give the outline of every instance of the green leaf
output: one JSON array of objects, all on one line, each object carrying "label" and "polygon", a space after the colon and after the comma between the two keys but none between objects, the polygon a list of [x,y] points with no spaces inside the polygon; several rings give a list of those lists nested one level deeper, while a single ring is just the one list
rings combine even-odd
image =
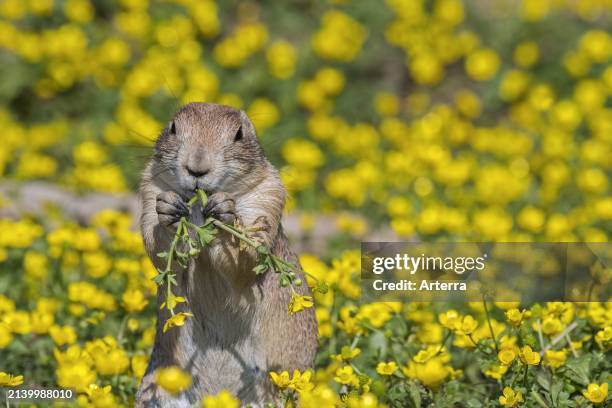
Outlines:
[{"label": "green leaf", "polygon": [[264,274],[268,269],[268,265],[267,265],[263,263],[256,265],[253,269],[253,273],[254,271],[256,275]]},{"label": "green leaf", "polygon": [[554,382],[552,385],[552,389],[550,390],[551,394],[551,398],[555,406],[558,405],[559,399],[560,394],[563,389],[563,384],[559,382]]},{"label": "green leaf", "polygon": [[211,225],[199,228],[196,230],[201,247],[202,246],[208,246],[214,239],[217,232],[217,230],[213,228],[210,226]]},{"label": "green leaf", "polygon": [[591,355],[584,355],[577,358],[569,360],[566,364],[566,368],[570,371],[569,373],[571,378],[576,382],[583,385],[588,385],[590,376],[589,375],[590,370],[589,368],[591,360]]},{"label": "green leaf", "polygon": [[543,370],[539,370],[536,376],[536,379],[539,385],[545,390],[549,392],[551,391],[552,381],[552,377],[550,373],[550,372]]},{"label": "green leaf", "polygon": [[421,408],[421,402],[422,404],[421,398],[420,391],[418,387],[414,382],[410,382],[408,388],[410,398],[415,408]]}]

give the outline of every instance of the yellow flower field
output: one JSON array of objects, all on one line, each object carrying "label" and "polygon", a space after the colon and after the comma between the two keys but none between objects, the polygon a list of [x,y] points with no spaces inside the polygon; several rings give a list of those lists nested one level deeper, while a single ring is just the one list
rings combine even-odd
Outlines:
[{"label": "yellow flower field", "polygon": [[[607,242],[612,234],[612,34],[612,0],[421,0],[276,2],[189,0],[0,0],[0,192],[0,244],[0,391],[27,386],[75,390],[75,405],[97,407],[131,406],[148,362],[155,335],[157,272],[146,255],[133,214],[109,207],[84,220],[51,206],[38,213],[4,211],[15,206],[11,188],[45,182],[78,194],[107,193],[123,198],[134,192],[158,135],[180,105],[197,100],[243,108],[255,124],[261,144],[288,189],[287,215],[300,221],[303,270],[330,288],[311,297],[294,294],[287,313],[295,314],[314,306],[319,326],[319,345],[315,371],[267,373],[289,406],[314,407],[605,407],[612,401],[612,303],[545,303],[473,302],[459,305],[440,303],[361,303],[359,242],[380,232],[397,240],[418,238],[424,241]],[[177,366],[157,371],[155,381],[173,395],[190,387],[193,379]],[[241,403],[227,391],[202,397],[202,407],[238,407]],[[320,219],[331,220],[333,234],[323,242],[310,242]],[[163,330],[179,330],[189,315],[179,312],[166,322]],[[168,309],[186,299],[173,297]]]}]

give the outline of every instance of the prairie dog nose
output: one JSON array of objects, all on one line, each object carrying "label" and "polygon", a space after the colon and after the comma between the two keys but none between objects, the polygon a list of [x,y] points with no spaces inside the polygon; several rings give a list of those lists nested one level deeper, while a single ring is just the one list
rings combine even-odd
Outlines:
[{"label": "prairie dog nose", "polygon": [[196,178],[202,177],[206,175],[210,171],[210,167],[207,159],[205,154],[201,151],[196,151],[190,154],[184,166],[187,172],[192,176]]},{"label": "prairie dog nose", "polygon": [[189,174],[194,177],[197,178],[205,176],[209,171],[209,169],[194,169],[189,166],[185,166],[186,169]]}]

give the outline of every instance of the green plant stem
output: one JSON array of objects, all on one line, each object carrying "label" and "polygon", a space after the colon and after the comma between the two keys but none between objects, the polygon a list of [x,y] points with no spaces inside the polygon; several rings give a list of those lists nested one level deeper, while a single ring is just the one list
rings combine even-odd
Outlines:
[{"label": "green plant stem", "polygon": [[497,354],[499,353],[499,348],[498,346],[496,337],[492,326],[489,312],[485,297],[483,295],[482,299],[486,316],[487,321],[490,332],[494,343],[494,347]]},{"label": "green plant stem", "polygon": [[247,237],[244,233],[240,232],[234,228],[227,225],[216,219],[212,221],[215,226],[233,235],[237,238],[243,241],[252,247],[257,248],[262,245]]},{"label": "green plant stem", "polygon": [[166,306],[170,311],[172,316],[175,315],[173,306],[171,309],[169,302],[172,295],[171,286],[171,269],[175,251],[179,241],[186,226],[187,221],[185,217],[182,217],[179,222],[175,236],[171,244],[168,255],[168,259],[166,268],[164,272],[165,274],[167,289]]},{"label": "green plant stem", "polygon": [[130,315],[128,314],[126,314],[122,320],[119,331],[117,336],[117,340],[120,345],[122,340],[125,332],[125,328],[127,323],[127,321]]},{"label": "green plant stem", "polygon": [[536,402],[541,406],[545,408],[550,408],[538,393],[534,391],[532,391],[531,394]]},{"label": "green plant stem", "polygon": [[430,359],[435,357],[442,353],[443,350],[446,344],[446,343],[451,336],[452,335],[452,331],[447,329],[447,333],[441,344],[439,348],[436,352]]}]

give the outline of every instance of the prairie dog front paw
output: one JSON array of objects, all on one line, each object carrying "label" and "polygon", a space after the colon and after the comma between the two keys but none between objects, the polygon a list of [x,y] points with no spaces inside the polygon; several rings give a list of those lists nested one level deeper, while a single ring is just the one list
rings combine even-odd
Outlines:
[{"label": "prairie dog front paw", "polygon": [[166,191],[158,195],[156,205],[156,209],[158,216],[159,223],[165,227],[174,228],[182,216],[189,216],[189,208],[181,196],[173,191]]},{"label": "prairie dog front paw", "polygon": [[213,217],[227,224],[233,224],[236,218],[235,209],[235,202],[230,194],[223,192],[213,193],[209,198],[208,201],[203,210],[204,218]]}]

